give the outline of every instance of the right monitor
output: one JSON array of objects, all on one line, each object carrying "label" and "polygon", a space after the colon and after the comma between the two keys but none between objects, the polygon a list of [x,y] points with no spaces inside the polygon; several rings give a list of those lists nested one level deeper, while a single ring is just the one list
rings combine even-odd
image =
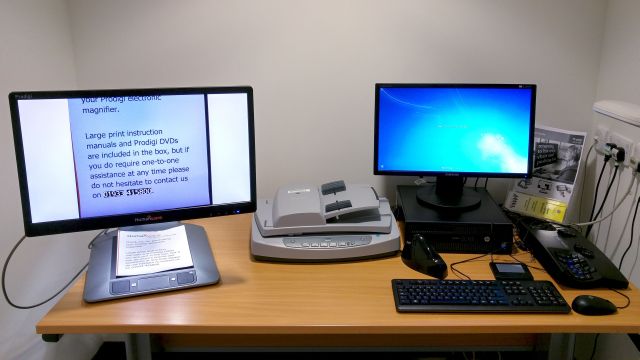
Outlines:
[{"label": "right monitor", "polygon": [[530,84],[376,84],[375,101],[374,174],[387,175],[436,176],[436,186],[422,188],[417,195],[419,203],[439,209],[464,210],[475,208],[479,205],[480,200],[473,191],[464,188],[464,179],[468,177],[521,178],[531,174],[533,158],[533,139],[535,120],[536,85]]}]

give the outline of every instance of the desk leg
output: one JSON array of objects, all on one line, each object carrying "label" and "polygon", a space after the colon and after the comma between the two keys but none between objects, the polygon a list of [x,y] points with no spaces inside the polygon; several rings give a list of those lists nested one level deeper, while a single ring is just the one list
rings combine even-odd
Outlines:
[{"label": "desk leg", "polygon": [[126,344],[126,358],[129,360],[152,360],[150,334],[142,334],[134,333],[127,335]]},{"label": "desk leg", "polygon": [[573,360],[574,356],[575,334],[571,333],[553,333],[550,338],[548,354],[548,359],[569,360]]}]

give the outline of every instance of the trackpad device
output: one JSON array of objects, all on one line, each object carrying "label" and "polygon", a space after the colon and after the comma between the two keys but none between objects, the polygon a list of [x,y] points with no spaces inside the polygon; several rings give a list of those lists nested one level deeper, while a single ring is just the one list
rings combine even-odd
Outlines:
[{"label": "trackpad device", "polygon": [[162,275],[164,276],[159,276],[147,278],[139,279],[138,282],[138,290],[143,291],[168,288],[170,286],[169,279],[169,275]]}]

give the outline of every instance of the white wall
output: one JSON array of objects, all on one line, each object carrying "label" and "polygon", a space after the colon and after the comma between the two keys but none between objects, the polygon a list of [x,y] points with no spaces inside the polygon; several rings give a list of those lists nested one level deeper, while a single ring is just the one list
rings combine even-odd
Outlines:
[{"label": "white wall", "polygon": [[[76,86],[73,53],[66,1],[59,0],[0,1],[0,91],[3,95],[0,104],[0,169],[0,186],[2,190],[0,210],[0,228],[2,232],[0,239],[0,259],[4,262],[13,246],[24,233],[22,222],[10,117],[7,96],[10,91],[72,88]],[[18,305],[32,305],[47,299],[62,287],[86,263],[89,253],[86,246],[91,235],[85,233],[68,236],[28,238],[17,251],[7,269],[7,290],[11,300]],[[35,332],[35,324],[55,302],[30,310],[18,310],[10,307],[3,299],[0,304],[0,358],[5,359],[56,359],[90,358],[99,344],[95,336],[65,336],[59,344],[46,344]]]},{"label": "white wall", "polygon": [[[291,182],[323,182],[338,179],[372,184],[383,194],[394,198],[395,183],[415,180],[372,176],[374,83],[379,82],[527,82],[539,84],[538,122],[587,131],[594,98],[603,25],[605,3],[599,0],[531,1],[421,0],[291,1],[170,1],[99,1],[69,0],[79,87],[91,88],[249,84],[255,91],[258,196],[271,198],[278,186]],[[503,201],[505,187],[496,189],[498,200]]]},{"label": "white wall", "polygon": [[[640,0],[608,0],[605,30],[603,40],[597,88],[597,100],[618,100],[640,105]],[[634,207],[640,193],[634,189],[630,197],[622,205],[613,219],[593,228],[594,240],[617,265],[631,238],[631,224]],[[609,359],[611,353],[619,354],[619,359],[637,359],[640,355],[625,335],[600,337],[596,359]],[[623,272],[636,286],[640,285],[639,243],[640,221],[636,220],[634,236],[634,245],[624,259]],[[598,115],[592,116],[594,126],[601,125],[607,126],[611,132],[616,132],[636,142],[640,142],[640,128]],[[616,202],[620,200],[632,177],[628,169],[621,173],[612,191],[616,191]],[[602,166],[601,159],[593,168],[599,172]],[[613,201],[609,201],[605,211],[612,208]],[[609,176],[608,170],[602,182],[608,182]],[[599,192],[601,200],[603,192]]]},{"label": "white wall", "polygon": [[597,100],[612,99],[633,103],[640,105],[640,23],[639,19],[640,11],[640,3],[636,0],[609,0],[606,15],[605,37],[602,44],[601,63],[599,70],[597,93]]}]

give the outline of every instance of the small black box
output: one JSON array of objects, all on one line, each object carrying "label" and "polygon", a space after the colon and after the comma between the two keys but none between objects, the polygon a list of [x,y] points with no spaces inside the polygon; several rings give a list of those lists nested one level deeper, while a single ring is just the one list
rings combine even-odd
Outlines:
[{"label": "small black box", "polygon": [[474,253],[511,253],[513,244],[513,225],[487,191],[483,187],[474,190],[481,198],[481,205],[474,209],[460,212],[447,212],[439,211],[421,204],[416,200],[416,193],[420,186],[399,185],[397,191],[398,220],[404,220],[404,238],[410,238],[416,233],[424,236],[435,248],[439,252]]}]

